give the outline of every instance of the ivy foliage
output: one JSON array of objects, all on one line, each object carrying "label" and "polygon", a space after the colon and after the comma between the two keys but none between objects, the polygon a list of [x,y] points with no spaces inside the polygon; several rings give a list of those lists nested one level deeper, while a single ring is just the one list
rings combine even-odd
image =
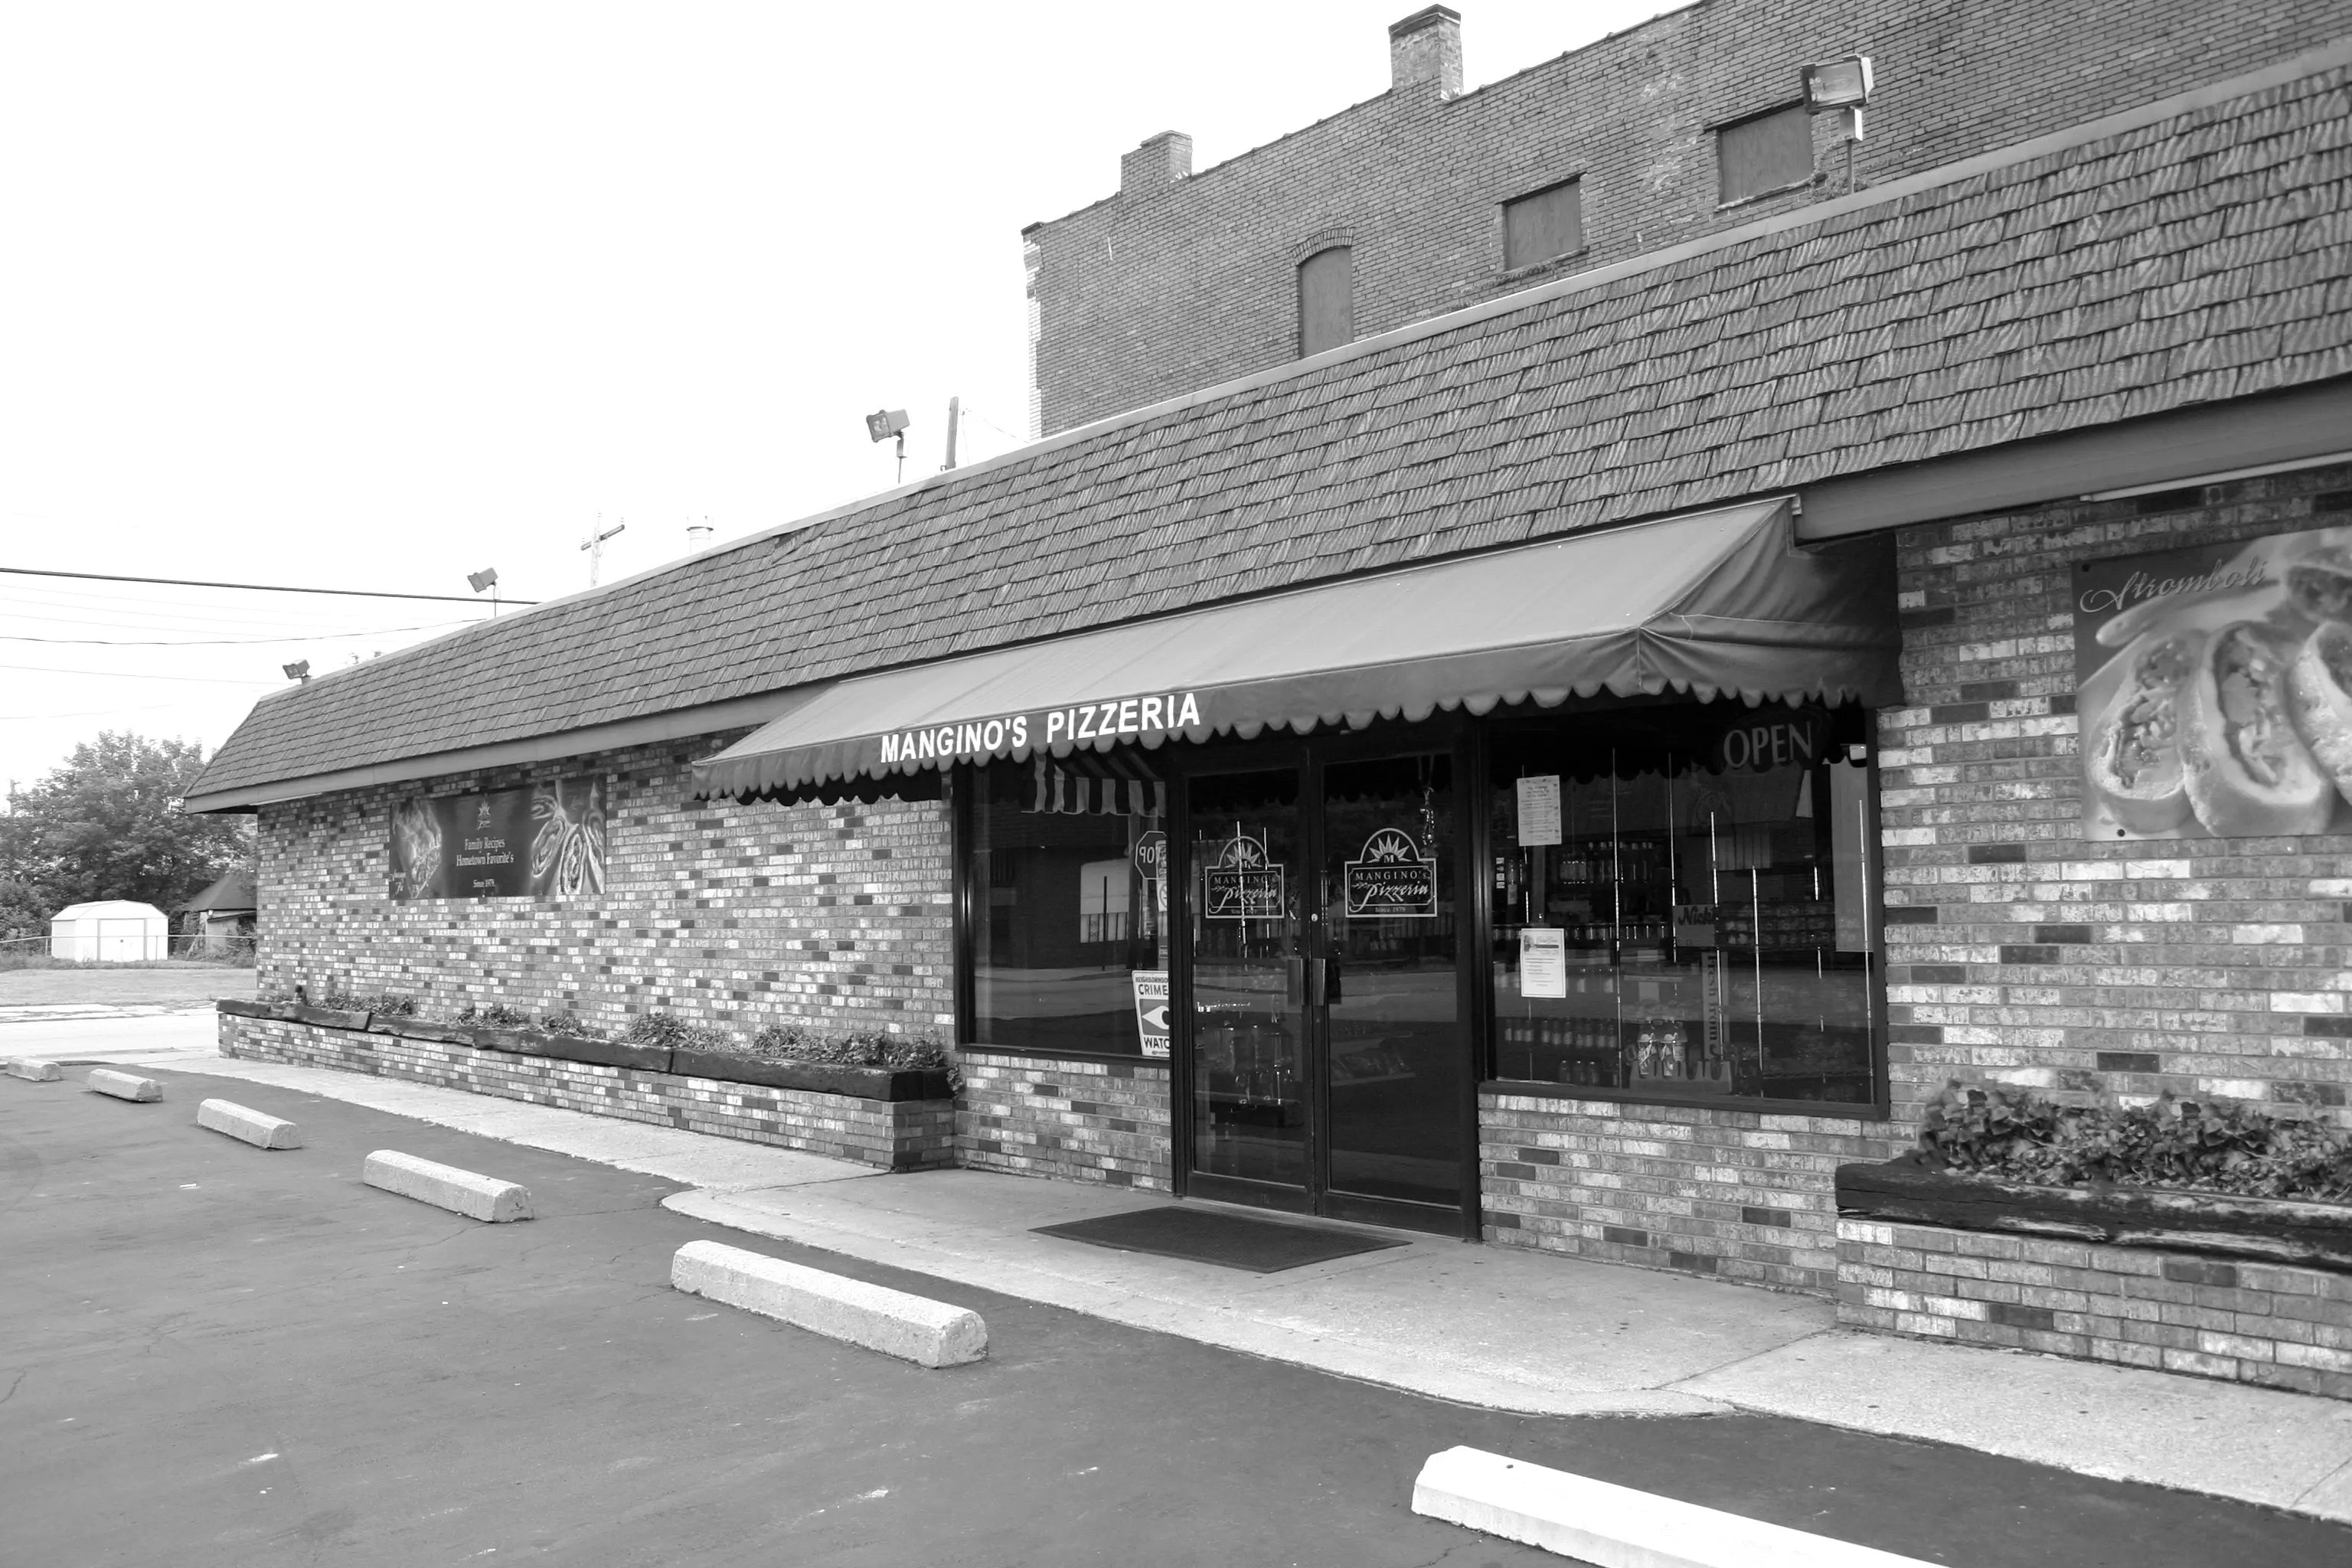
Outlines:
[{"label": "ivy foliage", "polygon": [[2168,1094],[2142,1105],[2063,1106],[2030,1091],[1954,1081],[1927,1107],[1919,1140],[1929,1161],[1959,1174],[2047,1185],[2112,1184],[2183,1189],[2245,1196],[2352,1202],[2352,1132],[2317,1120],[2281,1117],[2256,1104],[2216,1099],[2187,1101]]}]

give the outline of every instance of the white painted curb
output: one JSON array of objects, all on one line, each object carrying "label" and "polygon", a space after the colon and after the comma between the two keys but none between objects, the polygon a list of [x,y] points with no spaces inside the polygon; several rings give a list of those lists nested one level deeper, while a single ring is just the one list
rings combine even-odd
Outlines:
[{"label": "white painted curb", "polygon": [[140,1102],[160,1101],[163,1097],[163,1086],[156,1080],[110,1069],[98,1068],[89,1073],[86,1081],[89,1089],[121,1099]]},{"label": "white painted curb", "polygon": [[1415,1482],[1412,1510],[1493,1535],[1535,1545],[1601,1568],[1930,1568],[1917,1560],[1695,1505],[1459,1446],[1429,1458]]},{"label": "white painted curb", "polygon": [[200,1103],[195,1123],[200,1127],[215,1131],[267,1150],[299,1148],[302,1138],[295,1123],[220,1099],[207,1099]]},{"label": "white painted curb", "polygon": [[0,1058],[0,1073],[37,1082],[62,1081],[62,1068],[54,1061],[27,1058]]},{"label": "white painted curb", "polygon": [[967,1363],[984,1358],[988,1342],[985,1324],[976,1312],[710,1241],[695,1241],[680,1248],[674,1258],[671,1282],[676,1289],[769,1316],[823,1335],[934,1368]]},{"label": "white painted curb", "polygon": [[492,1224],[532,1218],[530,1193],[521,1185],[392,1151],[378,1151],[368,1155],[363,1164],[363,1180],[371,1185]]}]

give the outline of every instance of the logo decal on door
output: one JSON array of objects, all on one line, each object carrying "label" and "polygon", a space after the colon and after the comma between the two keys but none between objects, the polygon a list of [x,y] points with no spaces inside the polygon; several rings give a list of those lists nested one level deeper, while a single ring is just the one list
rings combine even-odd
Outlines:
[{"label": "logo decal on door", "polygon": [[1283,867],[1271,863],[1264,840],[1240,833],[1221,844],[1204,871],[1205,918],[1238,920],[1280,918],[1286,911]]},{"label": "logo decal on door", "polygon": [[1380,828],[1365,842],[1360,858],[1345,862],[1343,883],[1347,915],[1349,919],[1433,918],[1437,914],[1435,859],[1423,856],[1415,841],[1400,828]]}]

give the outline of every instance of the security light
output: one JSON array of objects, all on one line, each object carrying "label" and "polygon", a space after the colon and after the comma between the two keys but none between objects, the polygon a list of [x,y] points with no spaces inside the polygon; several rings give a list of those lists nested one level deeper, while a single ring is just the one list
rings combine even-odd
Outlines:
[{"label": "security light", "polygon": [[474,592],[478,594],[495,586],[499,581],[498,572],[493,568],[487,568],[480,572],[467,574],[467,579]]},{"label": "security light", "polygon": [[310,675],[310,662],[307,659],[285,664],[281,667],[285,676],[289,679],[300,682],[307,682]]},{"label": "security light", "polygon": [[1822,64],[1809,64],[1802,68],[1806,104],[1810,112],[1819,113],[1836,109],[1857,109],[1869,103],[1873,87],[1872,62],[1868,57],[1855,56]]},{"label": "security light", "polygon": [[884,409],[866,416],[866,422],[871,442],[878,443],[898,435],[908,427],[910,422],[905,410],[889,410]]}]

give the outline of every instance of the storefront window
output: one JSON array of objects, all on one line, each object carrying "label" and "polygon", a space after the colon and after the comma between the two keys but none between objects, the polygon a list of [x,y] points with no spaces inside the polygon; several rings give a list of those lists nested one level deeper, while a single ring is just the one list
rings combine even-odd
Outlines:
[{"label": "storefront window", "polygon": [[1727,703],[1671,704],[1499,721],[1492,729],[1495,1059],[1497,1078],[1591,1087],[1644,1099],[1874,1102],[1880,1008],[1873,816],[1861,710]]},{"label": "storefront window", "polygon": [[[972,1043],[1027,1049],[1134,1055],[1147,1051],[1139,1020],[1138,994],[1150,1005],[1165,997],[1165,784],[1145,777],[1093,777],[1045,758],[996,763],[976,770],[968,845]],[[1154,1034],[1148,1054],[1166,1055],[1164,1029]]]}]

